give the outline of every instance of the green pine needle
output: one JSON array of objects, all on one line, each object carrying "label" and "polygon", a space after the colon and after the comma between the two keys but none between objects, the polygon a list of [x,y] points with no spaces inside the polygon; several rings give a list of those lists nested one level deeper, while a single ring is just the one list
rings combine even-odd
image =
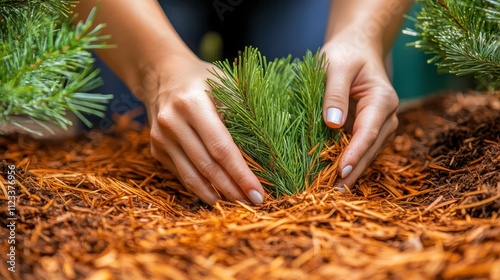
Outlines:
[{"label": "green pine needle", "polygon": [[434,55],[428,62],[436,64],[440,71],[452,73],[461,76],[474,76],[486,87],[491,89],[500,88],[500,2],[496,0],[418,0],[424,5],[415,20],[415,30],[405,30],[406,34],[420,37],[422,38],[410,45]]},{"label": "green pine needle", "polygon": [[43,11],[47,15],[52,15],[52,16],[60,14],[67,16],[70,12],[70,8],[80,1],[66,0],[0,0],[0,16],[3,18],[7,18],[17,14],[18,13],[22,14],[22,10],[28,8],[32,8],[36,10]]},{"label": "green pine needle", "polygon": [[291,56],[269,62],[254,48],[247,48],[234,63],[227,61],[214,63],[223,73],[212,71],[216,78],[207,80],[212,88],[212,96],[224,105],[218,108],[223,115],[225,123],[235,142],[243,151],[260,165],[261,169],[253,171],[268,183],[266,187],[276,195],[297,193],[303,191],[325,165],[318,157],[325,144],[335,140],[337,133],[327,127],[322,120],[322,105],[325,88],[327,63],[324,55],[307,53],[302,61],[292,60]]},{"label": "green pine needle", "polygon": [[[0,1],[0,19],[3,23],[0,32],[0,124],[15,122],[14,116],[24,116],[39,124],[44,122],[53,124],[65,129],[73,123],[66,117],[67,110],[72,111],[87,125],[92,125],[83,114],[92,114],[102,116],[106,104],[112,96],[108,95],[82,93],[97,88],[101,83],[98,74],[98,70],[93,69],[94,60],[90,51],[97,48],[110,48],[104,41],[109,37],[100,35],[103,25],[92,27],[92,22],[96,14],[96,9],[92,10],[87,20],[74,25],[66,15],[75,1]],[[14,123],[27,130],[21,123]]]}]

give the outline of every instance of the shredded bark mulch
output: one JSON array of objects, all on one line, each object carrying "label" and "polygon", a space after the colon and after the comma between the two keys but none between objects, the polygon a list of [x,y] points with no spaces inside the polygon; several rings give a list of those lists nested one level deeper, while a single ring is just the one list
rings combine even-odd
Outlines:
[{"label": "shredded bark mulch", "polygon": [[46,142],[22,136],[0,137],[0,150],[3,156],[0,166],[5,178],[0,179],[1,221],[0,236],[8,236],[6,176],[9,163],[17,166],[16,272],[7,271],[6,260],[10,245],[2,240],[0,248],[0,277],[6,279],[333,279],[500,279],[500,98],[483,93],[449,94],[432,98],[400,112],[400,125],[396,136],[353,187],[341,192],[334,187],[337,160],[348,138],[322,152],[323,157],[332,161],[305,193],[279,198],[267,197],[265,205],[253,206],[222,201],[213,207],[208,207],[182,187],[173,175],[163,169],[150,155],[148,130],[136,131],[119,127],[114,133],[105,135],[95,130],[77,139],[57,142]]}]

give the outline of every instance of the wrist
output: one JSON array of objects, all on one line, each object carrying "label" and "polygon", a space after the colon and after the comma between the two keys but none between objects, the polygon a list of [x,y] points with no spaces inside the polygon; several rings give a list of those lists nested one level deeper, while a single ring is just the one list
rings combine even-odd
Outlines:
[{"label": "wrist", "polygon": [[160,92],[160,86],[163,84],[180,69],[185,65],[189,65],[191,63],[196,63],[200,60],[186,47],[174,47],[160,43],[150,51],[148,53],[137,59],[136,69],[130,79],[126,82],[130,89],[139,100],[146,104],[155,98],[155,95]]},{"label": "wrist", "polygon": [[366,55],[370,55],[382,61],[385,60],[386,53],[384,49],[384,46],[382,38],[375,36],[368,36],[360,32],[354,27],[352,28],[347,28],[338,33],[334,34],[325,42],[323,46],[323,50],[331,50],[334,52],[341,52],[348,56],[354,53],[362,53]]},{"label": "wrist", "polygon": [[374,39],[366,38],[362,36],[352,35],[356,33],[345,32],[337,34],[324,43],[322,50],[332,54],[333,55],[345,57],[347,59],[352,59],[359,56],[366,57],[370,56],[370,60],[385,61],[386,55],[383,49],[383,45],[382,41]]},{"label": "wrist", "polygon": [[414,1],[410,0],[375,0],[371,1],[357,0],[349,1],[333,1],[331,6],[329,22],[325,38],[325,42],[332,41],[350,41],[352,47],[356,47],[359,49],[370,49],[378,51],[384,57],[390,50],[393,42],[400,29],[404,13]]}]

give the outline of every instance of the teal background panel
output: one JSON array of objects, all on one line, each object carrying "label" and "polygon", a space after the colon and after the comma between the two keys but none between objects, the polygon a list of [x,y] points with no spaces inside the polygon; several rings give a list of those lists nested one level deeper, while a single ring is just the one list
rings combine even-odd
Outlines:
[{"label": "teal background panel", "polygon": [[[417,40],[420,38],[407,35],[401,33],[398,36],[393,47],[392,55],[393,67],[393,85],[400,99],[413,99],[425,96],[431,94],[448,90],[460,90],[464,91],[474,86],[473,81],[468,78],[462,78],[447,74],[439,74],[436,66],[426,63],[433,56],[424,53],[424,52],[411,46],[406,45]],[[422,5],[416,2],[408,13],[408,16],[414,18]],[[414,29],[414,24],[413,20],[407,17],[404,23],[403,30],[407,28]]]}]

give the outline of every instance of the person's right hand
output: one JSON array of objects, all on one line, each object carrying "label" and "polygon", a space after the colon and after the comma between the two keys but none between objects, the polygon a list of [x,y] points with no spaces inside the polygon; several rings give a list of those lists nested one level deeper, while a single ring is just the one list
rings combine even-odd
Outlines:
[{"label": "person's right hand", "polygon": [[151,128],[151,151],[153,156],[161,162],[181,180],[186,188],[192,191],[207,203],[213,204],[220,198],[258,203],[262,203],[264,191],[257,177],[252,173],[219,116],[212,100],[206,92],[209,88],[206,79],[212,75],[206,70],[214,67],[198,59],[181,39],[164,13],[157,0],[110,0],[106,1],[94,0],[85,0],[77,4],[74,10],[78,12],[77,20],[85,20],[94,6],[99,6],[99,12],[94,22],[107,24],[103,32],[112,36],[107,43],[118,46],[112,49],[102,49],[96,51],[104,60],[146,106]]},{"label": "person's right hand", "polygon": [[195,57],[170,57],[163,59],[158,59],[155,69],[146,69],[144,79],[141,96],[147,109],[151,127],[151,154],[178,177],[185,187],[194,193],[207,203],[213,204],[222,197],[232,201],[252,202],[256,204],[263,203],[264,189],[257,178],[248,167],[238,148],[220,118],[213,101],[206,91],[211,89],[205,80],[213,75],[207,70],[216,67]]}]

